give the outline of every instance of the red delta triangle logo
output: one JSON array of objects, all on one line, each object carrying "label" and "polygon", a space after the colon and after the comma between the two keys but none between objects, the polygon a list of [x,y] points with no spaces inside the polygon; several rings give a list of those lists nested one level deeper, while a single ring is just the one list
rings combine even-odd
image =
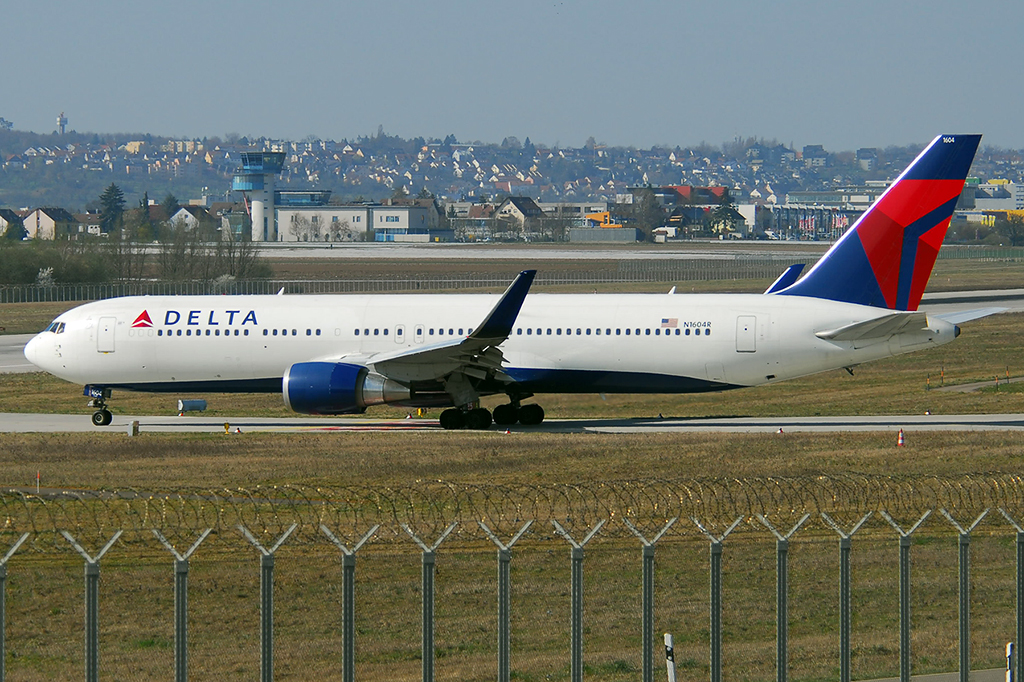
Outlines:
[{"label": "red delta triangle logo", "polygon": [[138,328],[142,327],[145,328],[149,327],[153,327],[152,320],[145,309],[134,321],[131,326],[133,328]]}]

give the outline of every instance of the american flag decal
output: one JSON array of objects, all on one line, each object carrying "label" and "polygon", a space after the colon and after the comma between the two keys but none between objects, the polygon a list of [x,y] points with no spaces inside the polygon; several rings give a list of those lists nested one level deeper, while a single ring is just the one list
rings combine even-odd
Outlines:
[{"label": "american flag decal", "polygon": [[661,328],[676,328],[678,325],[678,318],[661,318]]}]

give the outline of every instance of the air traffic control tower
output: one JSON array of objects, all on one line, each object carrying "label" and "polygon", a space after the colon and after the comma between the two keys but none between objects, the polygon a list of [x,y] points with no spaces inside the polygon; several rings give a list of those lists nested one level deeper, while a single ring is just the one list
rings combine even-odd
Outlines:
[{"label": "air traffic control tower", "polygon": [[273,218],[274,214],[274,202],[275,176],[281,172],[285,157],[285,152],[241,152],[242,169],[234,175],[232,186],[233,191],[241,191],[248,206],[252,224],[251,241],[278,241]]}]

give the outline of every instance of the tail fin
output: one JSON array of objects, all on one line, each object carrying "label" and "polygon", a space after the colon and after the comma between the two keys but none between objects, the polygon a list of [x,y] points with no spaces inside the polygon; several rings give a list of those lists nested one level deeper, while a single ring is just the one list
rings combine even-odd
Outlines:
[{"label": "tail fin", "polygon": [[802,279],[778,293],[782,295],[799,295],[900,310],[917,310],[982,135],[944,135],[935,138],[915,160],[813,267]]}]

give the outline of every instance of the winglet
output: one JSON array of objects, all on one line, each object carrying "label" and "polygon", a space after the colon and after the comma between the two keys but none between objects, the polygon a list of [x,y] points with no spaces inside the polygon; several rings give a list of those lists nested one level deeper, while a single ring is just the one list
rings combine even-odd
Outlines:
[{"label": "winglet", "polygon": [[504,293],[501,298],[482,323],[469,337],[476,339],[498,339],[503,340],[509,336],[520,311],[522,305],[536,275],[536,270],[524,270],[516,278]]},{"label": "winglet", "polygon": [[790,265],[763,294],[772,294],[788,287],[796,281],[806,265],[802,263]]}]

